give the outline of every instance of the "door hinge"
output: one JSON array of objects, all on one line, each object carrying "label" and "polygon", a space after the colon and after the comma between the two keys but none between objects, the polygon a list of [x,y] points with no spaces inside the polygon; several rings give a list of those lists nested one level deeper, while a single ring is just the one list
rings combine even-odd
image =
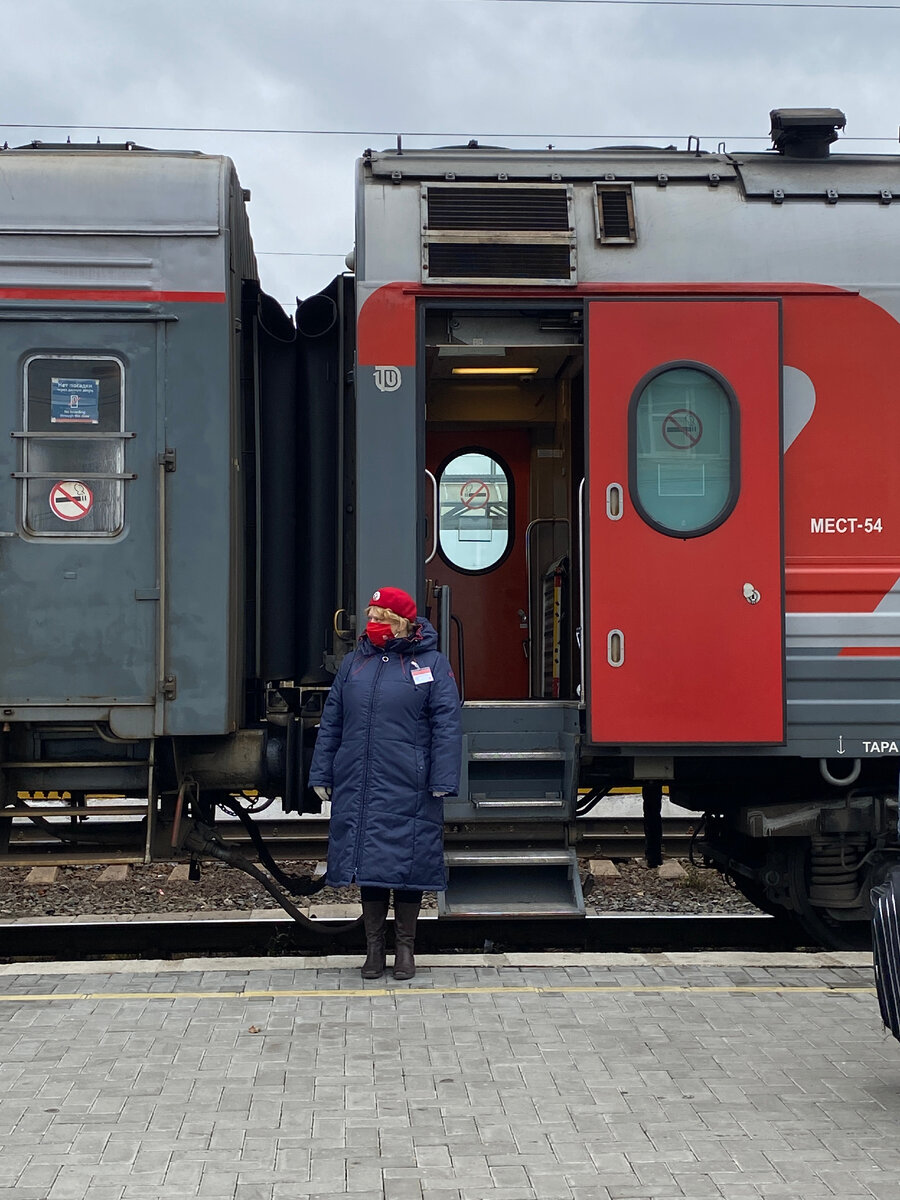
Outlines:
[{"label": "door hinge", "polygon": [[165,700],[174,701],[177,696],[177,683],[176,676],[172,675],[168,675],[160,682],[159,689]]},{"label": "door hinge", "polygon": [[175,472],[176,468],[176,453],[175,449],[167,447],[164,452],[158,454],[158,464],[163,467],[167,473]]}]

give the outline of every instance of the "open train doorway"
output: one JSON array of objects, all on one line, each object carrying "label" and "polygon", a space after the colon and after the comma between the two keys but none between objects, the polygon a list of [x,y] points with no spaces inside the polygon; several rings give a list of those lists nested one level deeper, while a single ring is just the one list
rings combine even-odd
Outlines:
[{"label": "open train doorway", "polygon": [[581,308],[495,307],[426,308],[424,378],[425,398],[426,532],[424,552],[427,601],[468,701],[576,700],[579,687],[578,505],[583,468],[583,317]]}]

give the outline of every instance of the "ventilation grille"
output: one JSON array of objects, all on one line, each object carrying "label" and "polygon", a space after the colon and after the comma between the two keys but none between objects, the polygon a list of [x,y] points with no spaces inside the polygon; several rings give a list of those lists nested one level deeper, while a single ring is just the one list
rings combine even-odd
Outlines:
[{"label": "ventilation grille", "polygon": [[633,189],[631,184],[605,184],[595,183],[596,201],[597,236],[601,244],[633,244],[637,241],[634,207]]},{"label": "ventilation grille", "polygon": [[502,183],[494,184],[447,184],[422,187],[422,264],[424,281],[439,283],[576,283],[573,189],[565,184],[542,186]]},{"label": "ventilation grille", "polygon": [[434,243],[428,246],[428,273],[431,278],[437,277],[460,279],[568,279],[571,272],[569,247],[565,245],[462,243]]},{"label": "ventilation grille", "polygon": [[427,226],[429,230],[554,231],[568,232],[570,227],[568,196],[565,187],[535,188],[428,187],[427,192]]}]

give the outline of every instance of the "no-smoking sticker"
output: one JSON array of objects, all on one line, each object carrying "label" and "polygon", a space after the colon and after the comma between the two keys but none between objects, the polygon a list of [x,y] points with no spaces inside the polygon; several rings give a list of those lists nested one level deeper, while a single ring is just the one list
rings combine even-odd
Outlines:
[{"label": "no-smoking sticker", "polygon": [[62,520],[72,522],[81,520],[90,513],[93,505],[93,493],[83,482],[66,480],[54,484],[51,490],[49,500],[51,511]]},{"label": "no-smoking sticker", "polygon": [[485,507],[489,500],[489,486],[485,481],[473,479],[466,482],[460,489],[460,497],[463,503],[467,508],[476,509]]},{"label": "no-smoking sticker", "polygon": [[702,423],[696,413],[686,409],[676,409],[667,414],[664,418],[662,424],[662,431],[663,437],[667,444],[673,448],[681,450],[687,450],[696,446],[701,439],[703,431]]}]

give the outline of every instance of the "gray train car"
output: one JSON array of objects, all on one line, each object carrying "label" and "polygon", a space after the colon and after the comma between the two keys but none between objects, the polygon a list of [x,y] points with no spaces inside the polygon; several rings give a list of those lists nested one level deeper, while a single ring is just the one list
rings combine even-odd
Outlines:
[{"label": "gray train car", "polygon": [[[305,675],[298,632],[316,604],[294,621],[298,566],[308,549],[303,507],[295,499],[297,440],[314,446],[316,434],[297,419],[298,355],[294,323],[260,290],[243,192],[230,159],[193,153],[147,151],[129,143],[121,147],[36,145],[0,153],[0,409],[7,436],[0,443],[0,797],[0,837],[6,854],[25,851],[34,839],[59,842],[55,862],[78,854],[143,860],[179,845],[186,819],[198,817],[204,798],[248,788],[276,791],[293,803],[302,778],[297,721],[266,681],[328,680],[320,665]],[[311,307],[318,339],[334,324],[335,303],[322,299]],[[125,803],[96,805],[96,795],[130,798]]]}]

